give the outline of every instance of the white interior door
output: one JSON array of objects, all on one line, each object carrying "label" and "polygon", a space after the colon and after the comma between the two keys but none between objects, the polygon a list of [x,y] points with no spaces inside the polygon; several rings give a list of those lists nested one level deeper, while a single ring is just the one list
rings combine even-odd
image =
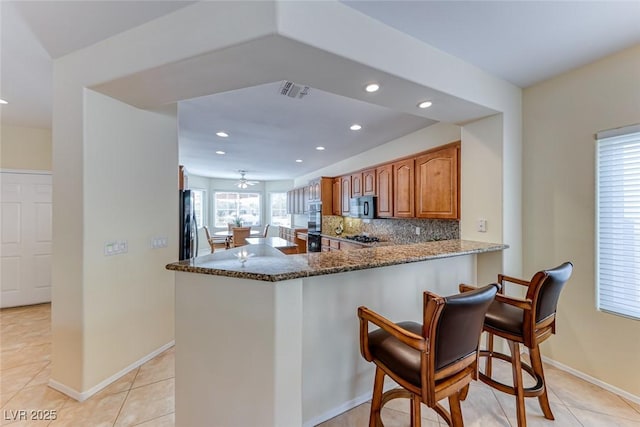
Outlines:
[{"label": "white interior door", "polygon": [[52,213],[52,174],[28,173],[10,173],[2,172],[0,177],[1,181],[0,234],[1,247],[0,258],[0,307],[9,307],[47,302],[51,301]]}]

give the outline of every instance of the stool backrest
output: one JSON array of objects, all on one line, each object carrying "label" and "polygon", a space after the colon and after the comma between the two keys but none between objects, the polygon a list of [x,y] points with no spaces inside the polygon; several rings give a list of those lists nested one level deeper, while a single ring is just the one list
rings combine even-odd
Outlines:
[{"label": "stool backrest", "polygon": [[500,286],[496,284],[491,284],[473,291],[458,294],[444,298],[444,306],[437,322],[435,334],[435,367],[436,371],[470,355],[478,350],[479,338],[482,331],[485,315]]},{"label": "stool backrest", "polygon": [[526,296],[533,301],[535,313],[535,322],[537,323],[555,314],[557,309],[557,305],[561,291],[572,274],[573,266],[571,262],[566,262],[556,267],[536,273],[532,279]]}]

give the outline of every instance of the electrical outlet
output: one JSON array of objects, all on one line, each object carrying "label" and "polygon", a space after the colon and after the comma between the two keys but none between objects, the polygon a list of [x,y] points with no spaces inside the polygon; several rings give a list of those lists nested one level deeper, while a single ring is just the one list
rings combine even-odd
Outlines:
[{"label": "electrical outlet", "polygon": [[486,232],[487,230],[487,220],[485,219],[478,219],[477,226],[477,231],[480,232]]},{"label": "electrical outlet", "polygon": [[421,230],[420,227],[415,227],[415,233],[416,235],[420,235],[421,234]]},{"label": "electrical outlet", "polygon": [[156,236],[151,239],[151,248],[155,249],[162,248],[166,248],[168,245],[168,238],[165,236]]},{"label": "electrical outlet", "polygon": [[126,253],[128,252],[128,243],[125,239],[120,241],[111,241],[105,242],[104,249],[104,255],[109,256]]}]

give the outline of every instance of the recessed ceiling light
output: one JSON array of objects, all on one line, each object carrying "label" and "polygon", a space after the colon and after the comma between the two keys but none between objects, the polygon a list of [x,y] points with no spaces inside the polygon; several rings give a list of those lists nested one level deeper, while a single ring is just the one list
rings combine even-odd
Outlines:
[{"label": "recessed ceiling light", "polygon": [[375,83],[369,83],[365,88],[366,91],[370,93],[372,93],[378,91],[380,88],[379,84]]},{"label": "recessed ceiling light", "polygon": [[295,162],[300,163],[304,162],[303,161],[302,159],[296,159]]},{"label": "recessed ceiling light", "polygon": [[317,146],[316,149],[316,150],[320,151],[325,150],[325,147],[321,146]]},{"label": "recessed ceiling light", "polygon": [[219,150],[215,152],[215,153],[219,155],[222,155],[227,154],[223,151]]},{"label": "recessed ceiling light", "polygon": [[8,104],[8,102],[6,100],[2,99],[0,99],[0,104]]},{"label": "recessed ceiling light", "polygon": [[354,124],[350,126],[350,129],[354,131],[357,131],[362,129],[362,126],[358,124]]},{"label": "recessed ceiling light", "polygon": [[430,107],[431,105],[432,107],[432,102],[430,101],[421,101],[417,106],[422,109],[425,109]]},{"label": "recessed ceiling light", "polygon": [[215,134],[220,137],[225,138],[229,136],[226,132],[222,131],[218,132]]}]

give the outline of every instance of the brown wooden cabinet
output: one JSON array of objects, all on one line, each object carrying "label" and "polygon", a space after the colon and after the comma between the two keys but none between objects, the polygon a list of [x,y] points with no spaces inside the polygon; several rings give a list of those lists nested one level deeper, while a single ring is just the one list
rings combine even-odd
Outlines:
[{"label": "brown wooden cabinet", "polygon": [[341,189],[341,216],[348,216],[350,209],[351,187],[351,175],[346,175],[341,177],[341,185],[340,183]]},{"label": "brown wooden cabinet", "polygon": [[279,237],[286,240],[294,243],[298,246],[295,253],[306,253],[306,240],[299,237],[298,234],[306,234],[308,230],[305,228],[293,228],[281,226],[279,228]]},{"label": "brown wooden cabinet", "polygon": [[320,180],[318,179],[319,180],[315,180],[310,183],[310,187],[311,191],[310,192],[310,200],[315,201],[319,200],[320,198]]},{"label": "brown wooden cabinet", "polygon": [[348,250],[352,250],[361,249],[367,246],[363,245],[362,245],[358,243],[354,243],[350,242],[340,241],[339,244],[339,248],[341,251]]},{"label": "brown wooden cabinet", "polygon": [[415,188],[414,173],[414,158],[399,161],[393,163],[393,197],[394,201],[393,206],[394,217],[405,218],[409,218],[414,217]]},{"label": "brown wooden cabinet", "polygon": [[308,185],[303,187],[303,195],[302,210],[304,214],[308,214],[308,209],[309,201],[311,200],[310,195],[311,197],[311,187],[312,186]]},{"label": "brown wooden cabinet", "polygon": [[377,217],[393,217],[393,164],[387,164],[376,168],[376,184],[377,206]]},{"label": "brown wooden cabinet", "polygon": [[333,205],[332,214],[339,216],[342,214],[341,205],[341,177],[337,177],[333,179],[332,186],[333,191],[332,192],[332,201]]},{"label": "brown wooden cabinet", "polygon": [[459,144],[454,144],[441,149],[429,152],[416,158],[415,163],[416,184],[415,195],[415,217],[423,218],[459,219]]},{"label": "brown wooden cabinet", "polygon": [[343,240],[336,239],[328,237],[321,237],[321,248],[322,252],[329,252],[343,250],[352,250],[365,248],[367,246],[356,242],[347,242]]},{"label": "brown wooden cabinet", "polygon": [[296,205],[296,209],[295,213],[298,214],[302,214],[304,211],[304,191],[302,187],[301,188],[297,188],[295,191]]},{"label": "brown wooden cabinet", "polygon": [[332,215],[334,210],[333,205],[333,178],[327,177],[322,177],[310,182],[309,187],[309,195],[310,193],[309,201],[314,202],[322,202],[322,215]]},{"label": "brown wooden cabinet", "polygon": [[370,169],[362,172],[362,196],[376,196],[376,169]]},{"label": "brown wooden cabinet", "polygon": [[293,190],[291,190],[287,192],[287,214],[293,214],[294,212],[295,207],[294,200],[294,194]]},{"label": "brown wooden cabinet", "polygon": [[351,197],[359,197],[363,195],[363,187],[362,183],[363,175],[362,173],[355,173],[357,174],[352,174],[350,178],[351,182]]}]

